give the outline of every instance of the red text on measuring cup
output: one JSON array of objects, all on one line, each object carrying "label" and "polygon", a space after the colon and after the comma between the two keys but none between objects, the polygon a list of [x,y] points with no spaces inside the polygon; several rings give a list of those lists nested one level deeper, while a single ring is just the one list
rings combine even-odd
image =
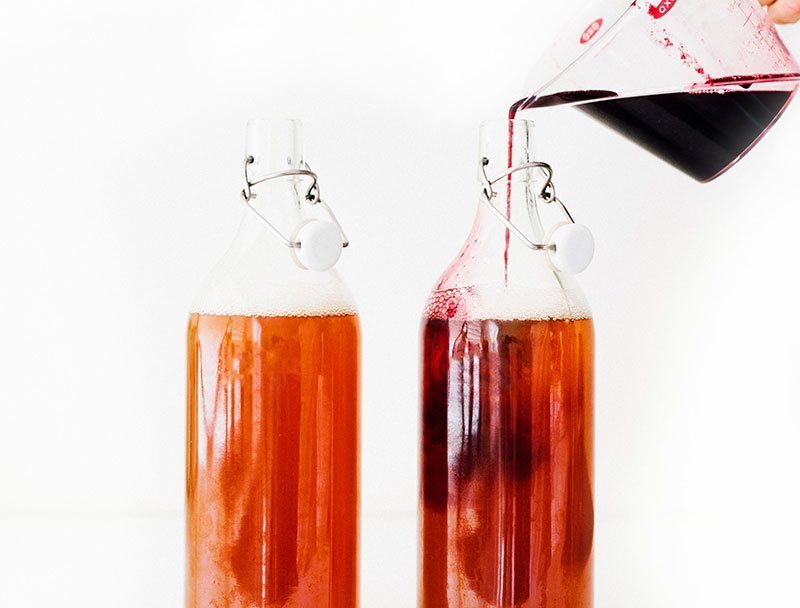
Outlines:
[{"label": "red text on measuring cup", "polygon": [[595,37],[595,35],[599,32],[601,28],[603,23],[603,19],[599,18],[590,24],[586,29],[581,36],[580,41],[581,44],[585,44]]},{"label": "red text on measuring cup", "polygon": [[649,10],[649,14],[655,19],[659,19],[667,14],[674,6],[678,0],[662,0],[656,5],[651,5]]}]

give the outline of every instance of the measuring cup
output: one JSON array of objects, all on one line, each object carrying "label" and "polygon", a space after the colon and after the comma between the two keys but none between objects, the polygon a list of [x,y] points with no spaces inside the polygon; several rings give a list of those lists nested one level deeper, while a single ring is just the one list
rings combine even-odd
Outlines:
[{"label": "measuring cup", "polygon": [[592,3],[571,28],[567,28],[536,68],[527,88],[534,93],[513,106],[512,113],[528,109],[573,104],[701,182],[711,181],[729,169],[757,143],[786,109],[800,84],[800,67],[791,55],[758,0],[600,0]]}]

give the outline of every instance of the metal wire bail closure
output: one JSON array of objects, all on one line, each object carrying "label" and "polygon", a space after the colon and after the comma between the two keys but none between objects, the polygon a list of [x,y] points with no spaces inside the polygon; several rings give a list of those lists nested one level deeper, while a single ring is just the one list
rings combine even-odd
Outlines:
[{"label": "metal wire bail closure", "polygon": [[[529,162],[511,167],[495,178],[490,180],[486,171],[489,161],[485,156],[480,162],[480,171],[482,186],[482,201],[510,232],[526,247],[535,251],[545,251],[548,255],[548,261],[555,271],[578,274],[587,268],[594,256],[594,239],[588,228],[575,222],[567,207],[557,196],[553,179],[554,171],[547,162]],[[498,195],[493,186],[518,171],[537,169],[545,176],[545,183],[535,196],[545,204],[557,203],[567,221],[559,223],[551,230],[546,243],[537,243],[530,240],[492,201]]]},{"label": "metal wire bail closure", "polygon": [[[264,175],[251,181],[247,167],[255,162],[254,156],[247,156],[244,160],[244,177],[245,185],[240,195],[245,205],[283,244],[294,252],[296,260],[303,268],[320,271],[329,269],[337,262],[343,248],[349,247],[349,240],[333,211],[321,198],[317,174],[313,172],[308,164],[303,161],[303,169],[289,169]],[[288,237],[255,208],[251,201],[258,196],[251,188],[264,182],[288,177],[308,177],[311,181],[303,199],[313,206],[319,206],[325,211],[330,220],[310,219],[302,224],[292,238]]]}]

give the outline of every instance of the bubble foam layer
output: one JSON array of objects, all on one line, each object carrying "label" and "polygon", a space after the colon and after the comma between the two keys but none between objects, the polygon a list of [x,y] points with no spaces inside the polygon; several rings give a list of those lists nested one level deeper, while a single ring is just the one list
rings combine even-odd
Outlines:
[{"label": "bubble foam layer", "polygon": [[343,284],[308,284],[300,283],[288,285],[245,284],[235,281],[218,283],[213,289],[197,298],[192,306],[192,311],[199,314],[220,315],[283,317],[341,316],[357,314],[357,309],[349,292]]},{"label": "bubble foam layer", "polygon": [[425,318],[436,319],[547,320],[552,319],[577,320],[591,318],[591,311],[585,298],[580,290],[551,288],[541,289],[518,288],[492,286],[470,286],[432,292],[424,312]]}]

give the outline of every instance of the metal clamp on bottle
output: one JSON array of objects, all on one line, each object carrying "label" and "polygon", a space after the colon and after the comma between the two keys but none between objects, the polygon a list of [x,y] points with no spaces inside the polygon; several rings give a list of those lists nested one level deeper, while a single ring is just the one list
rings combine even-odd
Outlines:
[{"label": "metal clamp on bottle", "polygon": [[[531,162],[518,165],[508,169],[494,179],[489,178],[486,171],[489,160],[483,157],[480,164],[482,187],[482,201],[515,237],[531,250],[546,252],[550,264],[554,270],[570,274],[579,274],[589,266],[594,255],[595,244],[591,231],[584,225],[576,223],[564,203],[557,197],[553,177],[554,171],[549,164],[542,162]],[[539,169],[545,177],[545,183],[535,196],[545,204],[557,203],[567,220],[556,224],[547,235],[546,243],[534,243],[491,201],[498,195],[493,186],[518,171]]]},{"label": "metal clamp on bottle", "polygon": [[[248,166],[255,162],[254,156],[247,156],[244,161],[244,170],[245,186],[241,193],[241,198],[250,211],[286,246],[291,250],[298,264],[305,269],[317,271],[324,271],[333,267],[340,257],[343,249],[349,246],[349,240],[333,211],[321,198],[318,177],[304,161],[302,169],[290,169],[267,174],[251,180],[248,173]],[[303,199],[313,206],[320,206],[331,220],[317,219],[310,219],[302,223],[295,232],[293,238],[289,238],[257,210],[251,201],[257,196],[252,187],[268,181],[288,177],[305,177],[310,179],[311,183]]]}]

